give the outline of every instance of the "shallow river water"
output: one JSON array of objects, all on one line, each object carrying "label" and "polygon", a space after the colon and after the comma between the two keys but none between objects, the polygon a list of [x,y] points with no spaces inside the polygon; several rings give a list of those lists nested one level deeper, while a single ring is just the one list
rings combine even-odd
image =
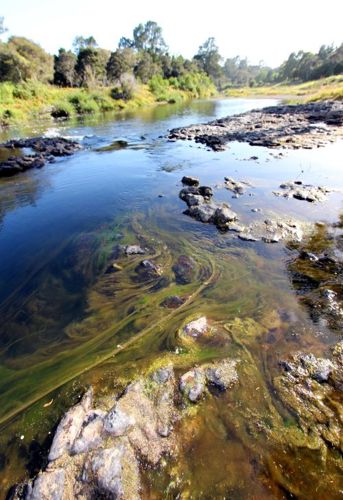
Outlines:
[{"label": "shallow river water", "polygon": [[[183,174],[200,177],[201,183],[215,188],[215,200],[228,202],[244,222],[287,215],[305,223],[337,221],[342,210],[343,193],[342,142],[314,150],[275,151],[233,142],[225,152],[213,152],[190,141],[172,143],[163,138],[169,129],[277,103],[271,99],[200,100],[183,106],[165,105],[128,114],[90,118],[78,122],[40,125],[2,132],[1,141],[20,136],[62,136],[78,139],[84,147],[73,156],[0,182],[0,498],[5,498],[10,486],[36,473],[43,466],[54,429],[61,416],[91,383],[99,396],[117,391],[162,356],[171,361],[179,372],[195,364],[229,355],[239,360],[239,384],[229,391],[201,402],[190,422],[180,424],[178,431],[183,446],[177,461],[166,464],[164,472],[146,471],[142,498],[340,498],[341,458],[331,449],[324,462],[321,454],[307,443],[292,446],[299,428],[295,417],[283,406],[273,386],[273,379],[279,375],[279,361],[300,349],[320,354],[340,338],[325,322],[315,323],[293,288],[289,267],[293,251],[282,243],[242,242],[231,233],[220,234],[214,226],[202,224],[184,215],[185,205],[178,197]],[[160,282],[138,279],[134,270],[139,258],[114,275],[105,273],[116,244],[148,244],[164,272]],[[188,317],[205,314],[224,336],[201,348],[186,350],[178,345],[177,330]],[[276,197],[272,192],[289,179],[335,188],[326,201],[318,204]],[[172,268],[179,255],[189,255],[195,260],[198,272],[190,284],[176,284]],[[235,200],[223,184],[225,175],[252,183],[247,193]],[[167,295],[192,296],[187,306],[168,313],[159,304]]]}]

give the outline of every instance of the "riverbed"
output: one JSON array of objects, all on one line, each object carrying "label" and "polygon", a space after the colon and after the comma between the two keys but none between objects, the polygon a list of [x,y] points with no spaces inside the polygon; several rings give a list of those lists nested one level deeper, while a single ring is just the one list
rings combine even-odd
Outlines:
[{"label": "riverbed", "polygon": [[[213,187],[216,200],[228,203],[246,225],[260,219],[292,217],[309,230],[339,221],[343,200],[342,141],[315,150],[275,150],[233,142],[226,151],[215,152],[191,141],[169,143],[166,138],[168,130],[278,103],[275,99],[203,100],[182,105],[164,105],[128,114],[87,118],[82,121],[41,124],[2,132],[1,142],[14,137],[61,136],[79,141],[84,148],[75,155],[0,181],[0,482],[1,498],[5,498],[8,487],[37,473],[44,464],[54,429],[62,415],[91,383],[99,397],[117,391],[161,357],[171,360],[179,372],[196,363],[234,353],[246,368],[245,377],[233,391],[202,402],[190,430],[183,423],[179,431],[185,445],[177,463],[167,463],[164,473],[145,472],[142,498],[225,498],[290,498],[289,494],[305,498],[339,498],[339,458],[333,450],[325,465],[318,453],[304,446],[296,451],[284,441],[257,435],[250,423],[262,419],[265,425],[298,430],[296,419],[285,409],[273,389],[273,378],[279,375],[279,360],[301,349],[320,354],[340,339],[337,332],[324,322],[315,322],[308,308],[301,303],[290,272],[292,250],[284,241],[276,244],[241,241],[233,233],[220,233],[216,227],[195,221],[184,214],[185,206],[178,196],[183,175],[199,177],[201,184]],[[235,331],[236,344],[218,341],[194,351],[180,348],[176,332],[182,323],[196,314],[206,315],[218,329],[228,325]],[[115,274],[105,273],[117,245],[146,244],[165,273],[158,283],[135,276],[136,259]],[[314,203],[273,195],[282,183],[292,180],[332,188],[325,201]],[[187,254],[196,260],[197,272],[193,281],[184,285],[176,282],[171,268],[179,256]],[[168,295],[195,296],[188,305],[167,315],[160,303]],[[224,186],[225,176],[248,183],[247,192],[237,198]],[[324,474],[328,479],[318,486],[318,477]]]}]

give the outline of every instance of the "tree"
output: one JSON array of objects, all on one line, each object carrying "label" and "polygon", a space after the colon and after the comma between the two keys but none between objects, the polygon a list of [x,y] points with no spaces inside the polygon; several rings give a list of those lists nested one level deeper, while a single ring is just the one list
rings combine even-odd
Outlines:
[{"label": "tree", "polygon": [[79,53],[81,49],[90,48],[96,48],[98,45],[94,37],[90,36],[86,38],[82,36],[76,36],[73,42],[73,46],[75,53]]},{"label": "tree", "polygon": [[6,32],[8,31],[6,27],[4,25],[4,17],[0,17],[0,36]]},{"label": "tree", "polygon": [[7,64],[9,64],[10,59],[18,65],[17,69],[14,71],[17,75],[16,81],[32,79],[45,83],[50,82],[53,76],[53,60],[52,56],[48,54],[37,44],[23,37],[11,37],[6,45],[6,51],[8,49]]},{"label": "tree", "polygon": [[154,62],[152,55],[148,52],[142,51],[140,55],[140,58],[137,65],[135,66],[134,71],[135,76],[139,78],[143,83],[147,83],[154,75],[162,74],[161,66]]},{"label": "tree", "polygon": [[132,72],[136,62],[136,56],[134,52],[131,48],[125,48],[121,49],[118,49],[114,52],[112,52],[108,61],[106,69],[107,77],[108,81],[113,82],[119,79],[123,74]]},{"label": "tree", "polygon": [[144,51],[148,52],[153,56],[164,54],[169,50],[163,38],[162,33],[162,29],[155,21],[149,21],[144,24],[140,24],[134,28],[133,33],[133,39],[122,37],[119,42],[119,48],[133,48],[138,51]]},{"label": "tree", "polygon": [[73,52],[60,48],[58,55],[54,55],[54,84],[61,86],[70,87],[74,86],[75,80],[75,67],[77,58]]},{"label": "tree", "polygon": [[222,69],[219,63],[222,59],[221,55],[220,57],[218,46],[217,46],[213,37],[209,37],[203,45],[200,46],[198,52],[194,57],[194,58],[198,63],[201,69],[211,77],[216,80],[219,79],[222,74]]}]

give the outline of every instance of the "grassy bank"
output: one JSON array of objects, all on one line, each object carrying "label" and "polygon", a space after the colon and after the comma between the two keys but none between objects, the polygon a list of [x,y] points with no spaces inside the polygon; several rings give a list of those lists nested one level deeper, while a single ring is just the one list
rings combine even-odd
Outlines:
[{"label": "grassy bank", "polygon": [[273,96],[284,96],[288,102],[307,102],[328,99],[343,99],[343,75],[339,75],[299,84],[287,84],[281,83],[274,86],[230,88],[225,90],[224,94],[228,97]]},{"label": "grassy bank", "polygon": [[6,126],[39,118],[67,118],[75,116],[113,111],[130,110],[163,102],[175,103],[184,101],[191,98],[210,97],[216,93],[215,88],[208,77],[202,74],[195,73],[186,75],[182,77],[166,80],[160,77],[155,77],[146,85],[137,83],[129,99],[121,99],[114,96],[113,89],[109,87],[104,87],[95,89],[63,88],[31,81],[19,84],[15,84],[7,82],[0,84],[0,127]]}]

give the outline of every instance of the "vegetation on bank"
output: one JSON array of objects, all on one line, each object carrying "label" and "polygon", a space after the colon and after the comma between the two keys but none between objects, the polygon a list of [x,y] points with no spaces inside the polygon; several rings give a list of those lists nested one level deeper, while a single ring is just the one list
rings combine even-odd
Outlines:
[{"label": "vegetation on bank", "polygon": [[59,119],[70,118],[75,116],[114,111],[132,110],[162,102],[177,103],[193,98],[210,97],[216,92],[214,85],[206,75],[194,73],[184,78],[166,80],[154,77],[148,84],[137,83],[129,99],[124,96],[116,96],[116,89],[109,87],[98,87],[93,89],[81,88],[59,87],[34,81],[29,81],[16,84],[9,82],[0,83],[0,127],[34,119],[48,117]]},{"label": "vegetation on bank", "polygon": [[227,97],[272,96],[283,96],[288,102],[307,102],[327,99],[342,100],[343,98],[343,75],[338,75],[302,83],[281,83],[267,86],[251,87],[239,87],[226,89],[223,94]]},{"label": "vegetation on bank", "polygon": [[[247,60],[238,57],[223,59],[213,37],[208,38],[192,59],[171,55],[164,40],[161,27],[155,22],[149,21],[135,27],[131,38],[122,37],[116,49],[111,52],[98,46],[94,37],[76,36],[72,50],[59,49],[58,53],[52,56],[36,43],[23,37],[11,36],[7,42],[0,41],[0,127],[42,116],[50,116],[54,118],[67,118],[77,115],[133,109],[158,102],[178,103],[190,98],[209,97],[219,91],[227,96],[268,95],[294,95],[298,98],[308,94],[311,99],[332,98],[342,98],[343,45],[336,47],[323,45],[317,54],[304,52],[292,53],[280,67],[274,69],[261,65],[250,65]],[[6,31],[4,20],[0,16],[0,36]]]}]

